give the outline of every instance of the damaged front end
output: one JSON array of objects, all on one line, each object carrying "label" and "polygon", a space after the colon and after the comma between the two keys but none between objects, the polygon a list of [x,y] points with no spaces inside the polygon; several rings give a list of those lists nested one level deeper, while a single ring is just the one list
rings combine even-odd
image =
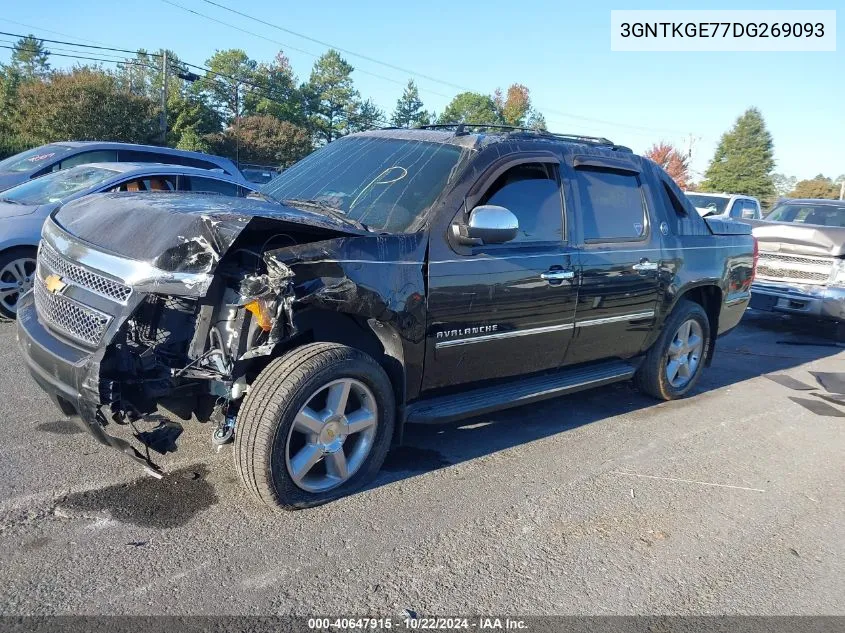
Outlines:
[{"label": "damaged front end", "polygon": [[[18,324],[20,345],[32,374],[66,414],[79,414],[89,431],[101,442],[119,449],[155,473],[160,473],[149,451],[167,452],[181,428],[174,418],[216,422],[215,442],[230,439],[240,405],[252,379],[280,343],[294,336],[294,271],[277,257],[264,258],[264,252],[283,246],[319,241],[358,233],[323,217],[271,205],[261,215],[236,212],[229,200],[213,200],[223,208],[209,210],[207,197],[201,210],[185,209],[185,200],[128,196],[78,201],[44,224],[34,291],[21,302]],[[154,416],[164,410],[168,421]],[[150,419],[157,426],[147,431]]]}]

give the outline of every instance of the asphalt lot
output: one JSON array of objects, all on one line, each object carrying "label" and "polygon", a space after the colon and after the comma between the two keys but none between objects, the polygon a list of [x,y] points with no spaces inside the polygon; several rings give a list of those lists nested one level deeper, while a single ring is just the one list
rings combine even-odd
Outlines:
[{"label": "asphalt lot", "polygon": [[809,371],[845,371],[845,351],[833,344],[795,345],[821,333],[813,326],[791,334],[789,321],[749,313],[740,329],[719,341],[716,360],[691,399],[659,404],[622,384],[446,427],[410,429],[407,446],[393,452],[379,480],[368,490],[318,509],[282,514],[271,513],[248,497],[236,480],[229,447],[215,453],[207,426],[185,429],[178,452],[161,461],[171,473],[161,481],[145,476],[135,465],[76,430],[36,387],[20,366],[12,324],[0,324],[0,418],[4,434],[0,446],[0,612],[5,614],[124,613],[394,615],[407,608],[422,614],[845,614],[845,418],[817,415],[789,398],[820,399],[767,380],[762,374],[778,371],[815,386]]}]

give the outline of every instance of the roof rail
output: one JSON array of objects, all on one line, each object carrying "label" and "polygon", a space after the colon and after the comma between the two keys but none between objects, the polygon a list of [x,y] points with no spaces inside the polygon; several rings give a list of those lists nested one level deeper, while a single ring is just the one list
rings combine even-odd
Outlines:
[{"label": "roof rail", "polygon": [[587,144],[607,147],[618,151],[633,152],[629,148],[616,144],[608,138],[573,134],[557,133],[520,126],[497,124],[454,123],[450,124],[419,125],[417,129],[455,129],[456,135],[470,134],[470,130],[492,130],[506,132],[510,136],[521,135]]}]

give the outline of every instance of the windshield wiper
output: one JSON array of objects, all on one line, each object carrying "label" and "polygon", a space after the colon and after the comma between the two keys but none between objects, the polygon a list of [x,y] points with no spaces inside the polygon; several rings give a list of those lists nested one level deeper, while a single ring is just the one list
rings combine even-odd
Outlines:
[{"label": "windshield wiper", "polygon": [[21,205],[25,204],[24,203],[17,200],[12,199],[8,198],[0,198],[0,202],[5,203]]},{"label": "windshield wiper", "polygon": [[368,226],[347,216],[342,210],[315,199],[286,199],[280,201],[284,204],[291,206],[300,206],[309,207],[323,211],[346,224],[350,224],[360,229],[373,232]]}]

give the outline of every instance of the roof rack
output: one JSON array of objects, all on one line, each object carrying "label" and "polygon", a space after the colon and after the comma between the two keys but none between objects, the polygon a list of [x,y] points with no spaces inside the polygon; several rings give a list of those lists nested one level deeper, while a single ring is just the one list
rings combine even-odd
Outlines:
[{"label": "roof rack", "polygon": [[631,152],[629,148],[616,144],[607,138],[591,136],[550,132],[526,127],[497,124],[454,123],[448,124],[421,125],[417,129],[454,129],[457,136],[469,134],[471,130],[493,130],[507,132],[509,136],[524,135],[601,146],[608,147],[615,150]]}]

